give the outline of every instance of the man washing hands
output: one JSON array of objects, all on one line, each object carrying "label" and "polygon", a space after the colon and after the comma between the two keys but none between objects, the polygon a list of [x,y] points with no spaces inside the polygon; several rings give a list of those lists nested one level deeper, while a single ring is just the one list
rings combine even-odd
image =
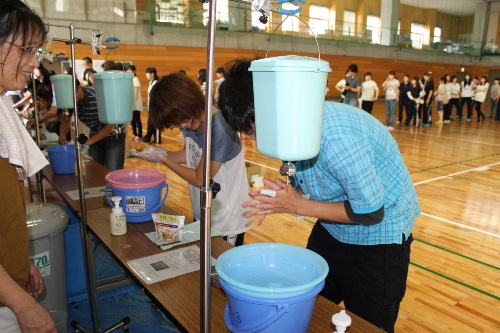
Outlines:
[{"label": "man washing hands", "polygon": [[[245,217],[259,216],[257,224],[261,224],[268,214],[289,213],[318,218],[308,240],[307,248],[318,253],[328,262],[330,269],[321,295],[338,304],[343,301],[347,309],[388,332],[393,332],[401,301],[405,293],[414,221],[420,212],[417,196],[411,179],[395,140],[378,120],[362,110],[345,104],[325,102],[321,141],[319,154],[312,159],[295,162],[296,174],[289,185],[278,179],[274,181],[264,179],[264,185],[276,192],[274,197],[256,191],[249,193],[252,199],[244,203],[243,207],[251,209]],[[249,61],[236,60],[220,88],[219,108],[230,127],[255,139],[255,115],[253,97],[253,80]],[[309,195],[311,200],[306,200],[302,195]]]}]

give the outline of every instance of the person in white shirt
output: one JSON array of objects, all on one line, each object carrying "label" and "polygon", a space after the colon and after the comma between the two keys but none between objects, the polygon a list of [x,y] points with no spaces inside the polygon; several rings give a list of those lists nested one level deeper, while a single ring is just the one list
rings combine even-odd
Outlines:
[{"label": "person in white shirt", "polygon": [[217,79],[215,82],[216,86],[215,90],[214,99],[215,102],[218,102],[220,93],[219,90],[222,83],[224,82],[225,78],[225,70],[223,67],[219,67],[216,69],[216,73]]},{"label": "person in white shirt", "polygon": [[453,106],[455,106],[456,110],[457,120],[461,120],[462,116],[460,105],[460,98],[461,86],[459,82],[458,84],[458,79],[454,74],[451,78],[451,97],[449,101],[450,115],[451,116],[453,110]]},{"label": "person in white shirt", "polygon": [[141,89],[141,85],[139,80],[136,75],[136,69],[135,65],[130,65],[126,72],[134,73],[133,82],[134,100],[135,102],[133,106],[134,107],[133,111],[133,115],[131,123],[132,128],[133,132],[133,140],[142,139],[142,130],[142,125],[141,118],[140,114],[143,108]]},{"label": "person in white shirt", "polygon": [[339,81],[335,86],[336,90],[338,90],[341,94],[341,98],[340,102],[343,103],[345,98],[345,93],[346,79],[344,78],[348,75],[346,71],[345,76],[345,77]]},{"label": "person in white shirt", "polygon": [[372,76],[370,72],[367,72],[364,76],[364,81],[361,86],[361,101],[362,99],[361,107],[363,110],[371,114],[372,113],[374,101],[378,99],[379,89],[375,81],[372,80]]},{"label": "person in white shirt", "polygon": [[469,73],[465,73],[465,77],[463,81],[461,83],[461,96],[460,111],[460,115],[462,115],[463,106],[467,104],[467,119],[469,122],[472,117],[472,111],[473,113],[472,107],[473,87],[473,83],[471,75]]},{"label": "person in white shirt", "polygon": [[385,126],[391,132],[394,128],[396,120],[396,108],[399,92],[399,88],[400,84],[397,79],[394,71],[390,71],[387,78],[382,85],[385,90],[385,101],[386,117]]}]

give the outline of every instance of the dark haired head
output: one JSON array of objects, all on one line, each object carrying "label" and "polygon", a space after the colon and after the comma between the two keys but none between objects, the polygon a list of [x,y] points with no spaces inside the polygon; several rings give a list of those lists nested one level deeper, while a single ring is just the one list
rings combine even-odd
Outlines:
[{"label": "dark haired head", "polygon": [[216,73],[224,74],[225,73],[225,69],[223,67],[219,67],[216,69]]},{"label": "dark haired head", "polygon": [[349,65],[349,66],[347,70],[348,71],[355,73],[359,72],[358,71],[358,66],[356,64],[353,64]]},{"label": "dark haired head", "polygon": [[444,83],[447,83],[447,79],[446,76],[443,76],[443,78],[442,76],[440,80]]},{"label": "dark haired head", "polygon": [[132,65],[132,64],[128,66],[128,70],[129,68],[130,70],[135,72],[136,70],[136,69],[135,65]]},{"label": "dark haired head", "polygon": [[36,96],[38,100],[42,100],[43,99],[49,107],[52,105],[53,95],[51,89],[46,86],[47,85],[42,84],[38,84],[36,87]]},{"label": "dark haired head", "polygon": [[203,68],[198,71],[198,77],[197,79],[200,85],[204,85],[202,84],[206,82],[206,69]]},{"label": "dark haired head", "polygon": [[87,56],[85,57],[81,60],[85,63],[92,65],[93,64],[93,60],[89,57]]},{"label": "dark haired head", "polygon": [[203,115],[205,104],[205,98],[203,93],[195,82],[185,74],[175,73],[163,77],[154,85],[150,93],[149,112],[149,119],[156,128],[161,131],[165,128],[170,128],[179,127],[180,124],[191,119],[199,119]]},{"label": "dark haired head", "polygon": [[395,71],[392,70],[388,72],[388,74],[394,76],[395,78],[396,74]]},{"label": "dark haired head", "polygon": [[220,94],[218,104],[220,110],[226,121],[232,129],[244,133],[252,133],[254,129],[255,118],[254,105],[253,82],[252,73],[248,71],[251,64],[251,60],[243,59],[237,59],[226,73],[226,79],[221,85],[219,90]]},{"label": "dark haired head", "polygon": [[12,50],[13,45],[6,42],[14,43],[14,41],[19,40],[17,43],[24,47],[38,47],[46,40],[48,32],[48,27],[37,13],[32,10],[23,2],[19,0],[2,0],[0,8],[0,46],[2,47],[8,45],[7,55]]},{"label": "dark haired head", "polygon": [[364,74],[364,78],[366,78],[366,76],[368,76],[372,77],[372,76],[371,72],[368,72]]},{"label": "dark haired head", "polygon": [[145,72],[147,73],[154,74],[154,79],[152,80],[157,80],[159,79],[157,75],[157,71],[155,67],[148,67]]}]

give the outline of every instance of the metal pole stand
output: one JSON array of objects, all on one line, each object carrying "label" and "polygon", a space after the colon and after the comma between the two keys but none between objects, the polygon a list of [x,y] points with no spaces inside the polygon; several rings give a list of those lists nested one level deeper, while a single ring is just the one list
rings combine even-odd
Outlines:
[{"label": "metal pole stand", "polygon": [[79,137],[78,122],[78,108],[76,84],[76,79],[75,44],[82,44],[91,45],[95,48],[94,43],[86,43],[74,36],[74,29],[87,30],[92,30],[93,42],[97,35],[102,38],[102,32],[94,29],[76,28],[71,24],[68,26],[50,25],[54,27],[69,28],[70,36],[70,40],[60,39],[53,39],[53,41],[60,42],[70,45],[71,51],[71,63],[73,68],[72,77],[75,126],[75,135],[77,174],[78,178],[80,205],[80,213],[81,217],[80,232],[82,239],[82,244],[89,305],[91,319],[93,327],[91,330],[84,328],[81,324],[76,321],[71,322],[71,326],[78,332],[99,333],[107,333],[122,327],[124,328],[124,332],[129,332],[128,325],[130,322],[130,318],[126,317],[122,319],[117,323],[104,330],[100,330],[100,325],[94,263],[93,259],[91,238],[87,230],[87,215],[84,186],[84,180],[82,170],[82,165],[83,161],[81,151],[81,145],[77,139]]}]

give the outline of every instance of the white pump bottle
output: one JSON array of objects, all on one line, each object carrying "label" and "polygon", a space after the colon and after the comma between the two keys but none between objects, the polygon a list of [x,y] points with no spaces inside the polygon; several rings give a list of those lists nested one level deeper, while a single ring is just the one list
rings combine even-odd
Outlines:
[{"label": "white pump bottle", "polygon": [[112,212],[110,215],[110,221],[111,235],[123,235],[127,233],[126,216],[122,209],[119,205],[122,198],[118,196],[110,197],[114,204],[114,208],[112,208]]}]

